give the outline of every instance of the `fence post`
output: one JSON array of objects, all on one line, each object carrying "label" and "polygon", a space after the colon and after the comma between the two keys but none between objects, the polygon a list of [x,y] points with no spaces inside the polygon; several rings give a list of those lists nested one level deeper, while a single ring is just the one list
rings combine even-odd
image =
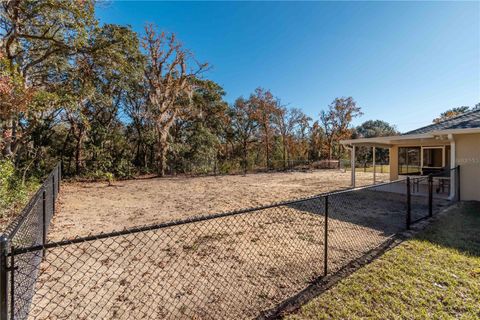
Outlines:
[{"label": "fence post", "polygon": [[406,225],[408,231],[410,229],[411,221],[411,184],[410,177],[407,177],[407,210]]},{"label": "fence post", "polygon": [[56,195],[55,189],[56,187],[55,178],[55,174],[53,174],[52,177],[52,197],[51,195],[52,201],[52,217],[55,213],[55,209]]},{"label": "fence post", "polygon": [[62,170],[63,162],[60,162],[58,165],[58,171],[57,182],[58,186],[57,187],[57,193],[61,192],[60,191],[61,184]]},{"label": "fence post", "polygon": [[328,272],[328,195],[326,195],[325,198],[325,222],[324,227],[325,225],[324,234],[324,276],[326,276]]},{"label": "fence post", "polygon": [[8,316],[8,287],[7,283],[8,279],[7,272],[8,272],[7,257],[7,252],[8,240],[4,235],[0,239],[0,320],[7,320]]},{"label": "fence post", "polygon": [[428,179],[428,201],[429,217],[432,217],[433,215],[433,179],[432,174],[429,174]]},{"label": "fence post", "polygon": [[[42,237],[42,245],[44,246],[46,244],[46,236],[47,232],[46,227],[46,191],[45,186],[42,193],[43,202],[42,205],[42,222],[43,227]],[[45,247],[43,247],[42,251],[43,251],[43,258],[45,258]]]}]

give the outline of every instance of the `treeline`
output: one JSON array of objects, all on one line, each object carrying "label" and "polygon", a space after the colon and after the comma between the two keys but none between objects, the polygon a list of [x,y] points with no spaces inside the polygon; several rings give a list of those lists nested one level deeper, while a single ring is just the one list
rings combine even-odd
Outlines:
[{"label": "treeline", "polygon": [[[182,173],[220,173],[243,172],[258,169],[279,169],[322,159],[339,159],[347,155],[338,141],[361,132],[350,127],[352,119],[362,114],[361,110],[352,97],[337,98],[319,114],[319,119],[311,119],[298,108],[284,106],[278,97],[268,90],[260,87],[246,97],[240,97],[230,105],[224,101],[225,91],[219,84],[207,79],[208,63],[199,61],[172,33],[159,32],[155,26],[148,24],[142,34],[136,34],[130,27],[112,24],[99,25],[94,13],[95,5],[94,1],[3,1],[1,5],[0,100],[0,161],[11,163],[17,173],[24,181],[29,177],[40,176],[58,160],[63,160],[64,174],[86,176],[96,178],[123,177],[152,172],[160,175]],[[395,129],[385,123],[381,122],[388,132]]]}]

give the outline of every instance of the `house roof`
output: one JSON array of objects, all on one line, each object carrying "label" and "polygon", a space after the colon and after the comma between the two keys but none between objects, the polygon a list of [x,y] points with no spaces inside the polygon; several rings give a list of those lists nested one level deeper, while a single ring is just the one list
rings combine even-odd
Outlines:
[{"label": "house roof", "polygon": [[480,108],[476,108],[476,109],[463,113],[455,117],[436,123],[426,126],[404,133],[403,135],[407,135],[427,133],[434,131],[446,130],[459,129],[465,129],[480,128]]},{"label": "house roof", "polygon": [[439,137],[445,137],[450,134],[480,133],[480,108],[475,109],[452,118],[430,125],[416,129],[397,136],[390,136],[367,138],[363,138],[346,140],[342,140],[341,143],[345,145],[351,145],[355,144],[360,145],[367,145],[388,146],[399,143],[404,143],[408,141],[430,141]]}]

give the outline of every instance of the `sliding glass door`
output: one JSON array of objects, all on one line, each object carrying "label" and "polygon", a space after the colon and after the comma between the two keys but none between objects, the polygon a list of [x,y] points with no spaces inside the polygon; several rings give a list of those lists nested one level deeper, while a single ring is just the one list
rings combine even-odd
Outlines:
[{"label": "sliding glass door", "polygon": [[399,163],[398,161],[399,169],[399,174],[421,174],[421,147],[400,147],[399,150]]},{"label": "sliding glass door", "polygon": [[411,174],[411,175],[420,174],[426,174],[443,170],[443,168],[450,166],[450,146],[429,146],[425,147],[399,147],[398,165],[399,169],[398,171],[400,175]]}]

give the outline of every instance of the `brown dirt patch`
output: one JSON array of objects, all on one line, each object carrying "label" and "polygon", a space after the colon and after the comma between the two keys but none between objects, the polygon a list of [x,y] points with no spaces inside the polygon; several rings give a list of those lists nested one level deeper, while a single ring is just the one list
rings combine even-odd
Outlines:
[{"label": "brown dirt patch", "polygon": [[[324,198],[316,198],[253,212],[73,244],[49,249],[43,262],[29,314],[30,319],[146,319],[239,319],[254,318],[261,312],[274,307],[306,287],[314,280],[323,275],[325,239]],[[78,235],[166,221],[302,197],[348,187],[350,174],[334,171],[316,171],[307,173],[301,172],[218,177],[153,179],[118,182],[116,187],[108,187],[104,184],[70,184],[63,187],[61,198],[61,208],[54,220],[55,225],[50,236],[51,240]],[[405,195],[369,190],[332,195],[329,199],[328,266],[330,272],[334,272],[382,243],[405,226]],[[368,184],[372,175],[357,174],[357,182]],[[24,260],[32,261],[27,253]]]},{"label": "brown dirt patch", "polygon": [[[54,241],[75,236],[81,236],[142,225],[158,223],[200,215],[257,206],[314,195],[330,191],[348,188],[350,184],[350,172],[343,172],[336,170],[317,170],[306,172],[271,173],[228,176],[155,178],[142,180],[131,180],[115,182],[114,186],[109,186],[105,183],[67,183],[62,185],[59,211],[53,221],[53,227],[49,233],[49,240]],[[356,178],[357,186],[372,184],[372,173],[357,172]],[[377,174],[377,179],[387,179],[388,174]]]},{"label": "brown dirt patch", "polygon": [[[303,201],[299,203],[204,221],[64,246],[50,249],[41,267],[41,272],[30,315],[30,319],[89,319],[97,317],[103,319],[245,319],[253,318],[263,311],[274,307],[307,286],[315,279],[323,275],[324,231],[324,198]],[[400,228],[390,224],[386,222],[399,213],[395,211],[380,218],[378,209],[364,210],[373,199],[374,194],[365,194],[361,199],[346,194],[343,199],[347,203],[355,202],[358,206],[352,210],[346,207],[338,200],[330,210],[333,217],[329,219],[329,270],[334,271],[382,243]],[[383,205],[394,202],[398,199],[397,195],[381,197]],[[379,217],[379,222],[370,226],[363,225],[363,220]]]}]

